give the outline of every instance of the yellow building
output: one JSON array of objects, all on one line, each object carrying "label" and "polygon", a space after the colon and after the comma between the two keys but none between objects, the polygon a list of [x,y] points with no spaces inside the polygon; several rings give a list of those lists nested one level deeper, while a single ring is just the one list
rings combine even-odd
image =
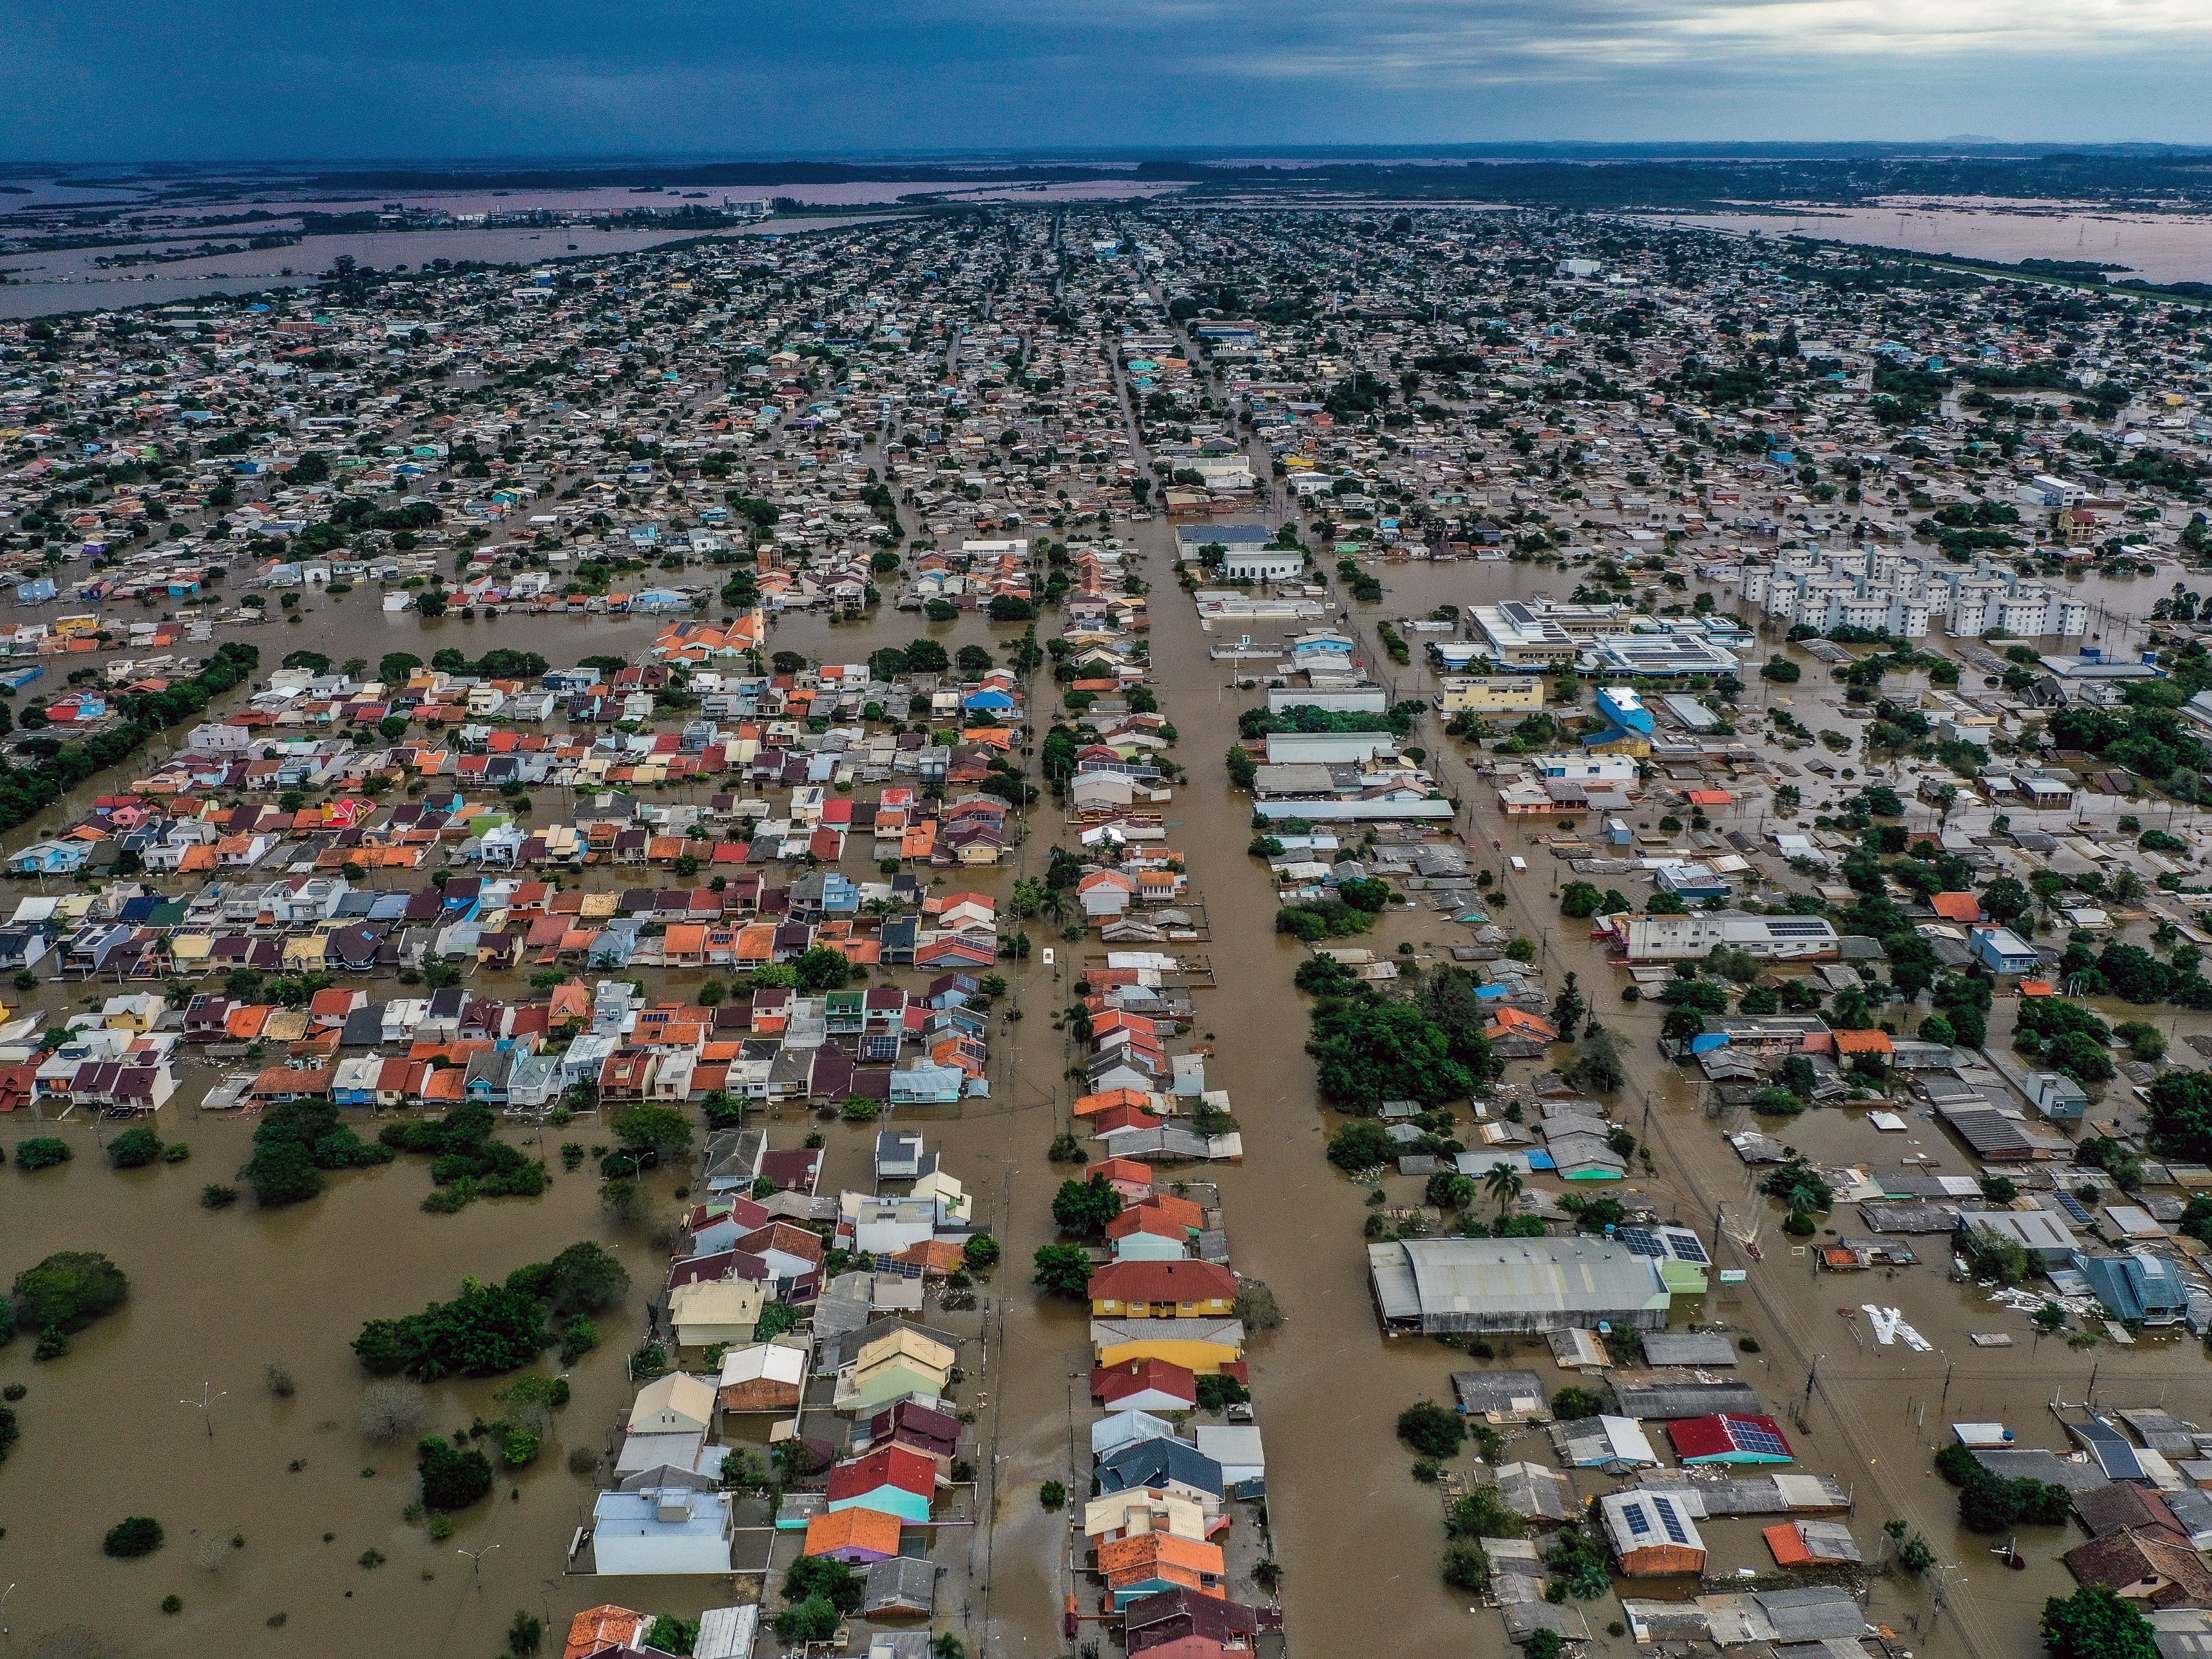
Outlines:
[{"label": "yellow building", "polygon": [[1092,1320],[1091,1329],[1097,1364],[1107,1368],[1135,1360],[1153,1359],[1176,1365],[1200,1376],[1217,1375],[1242,1358],[1243,1327],[1237,1320],[1159,1319]]},{"label": "yellow building", "polygon": [[1648,758],[1651,752],[1651,742],[1648,735],[1620,730],[1611,740],[1586,745],[1587,752],[1595,755],[1619,756],[1640,759]]},{"label": "yellow building", "polygon": [[1438,711],[1446,714],[1466,711],[1531,713],[1542,710],[1546,699],[1546,684],[1540,676],[1446,677],[1441,683],[1443,689],[1437,698]]}]

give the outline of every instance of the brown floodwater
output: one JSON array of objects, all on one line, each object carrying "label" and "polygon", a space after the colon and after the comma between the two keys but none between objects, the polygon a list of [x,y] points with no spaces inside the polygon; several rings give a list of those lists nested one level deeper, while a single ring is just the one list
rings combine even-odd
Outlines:
[{"label": "brown floodwater", "polygon": [[[221,1643],[268,1654],[349,1638],[373,1610],[379,1635],[471,1656],[493,1651],[518,1607],[555,1619],[603,1600],[686,1615],[752,1591],[758,1579],[598,1581],[562,1573],[571,1533],[588,1515],[592,1482],[565,1469],[569,1446],[602,1443],[630,1398],[622,1364],[659,1273],[644,1233],[610,1231],[587,1172],[556,1179],[542,1200],[482,1201],[451,1218],[421,1215],[422,1163],[334,1177],[325,1196],[289,1212],[203,1211],[197,1193],[244,1162],[249,1124],[208,1121],[173,1103],[162,1131],[194,1146],[188,1164],[113,1174],[77,1124],[78,1160],[39,1176],[1,1175],[15,1193],[12,1271],[56,1249],[105,1249],[132,1275],[132,1301],[54,1364],[33,1364],[25,1340],[0,1352],[0,1376],[30,1387],[1,1489],[40,1498],[0,1511],[0,1583],[15,1583],[4,1620],[23,1635],[89,1623],[133,1650]],[[1329,1167],[1292,972],[1303,952],[1273,931],[1273,889],[1247,854],[1249,802],[1228,789],[1218,760],[1246,704],[1171,576],[1171,529],[1128,526],[1148,557],[1156,682],[1193,778],[1170,807],[1171,836],[1206,906],[1218,988],[1198,992],[1197,1035],[1216,1048],[1209,1081],[1231,1091],[1245,1140],[1244,1163],[1218,1172],[1236,1267],[1276,1289],[1286,1323],[1253,1344],[1253,1387],[1271,1455],[1268,1510],[1291,1644],[1307,1655],[1389,1650],[1410,1656],[1505,1652],[1499,1620],[1441,1582],[1442,1506],[1391,1430],[1396,1412],[1420,1397],[1448,1401],[1456,1351],[1378,1332],[1364,1271],[1363,1191]],[[1688,1081],[1656,1058],[1657,1011],[1618,1002],[1619,975],[1553,902],[1561,876],[1526,822],[1500,822],[1487,791],[1429,722],[1421,736],[1465,802],[1476,846],[1498,839],[1528,859],[1493,913],[1539,940],[1549,981],[1571,969],[1635,1057],[1617,1114],[1651,1145],[1658,1173],[1632,1184],[1708,1236],[1713,1206],[1765,1224],[1750,1282],[1693,1310],[1758,1338],[1742,1370],[1785,1419],[1820,1368],[1796,1436],[1802,1468],[1833,1473],[1856,1489],[1855,1532],[1872,1552],[1881,1521],[1900,1515],[1958,1569],[1933,1640],[1929,1588],[1905,1579],[1876,1585],[1869,1613],[1930,1651],[2026,1652],[2042,1599],[2071,1583],[2052,1558],[2074,1539],[2023,1535],[2030,1571],[2008,1574],[1954,1523],[1951,1495],[1928,1471],[1948,1421],[2002,1418],[2030,1445],[2064,1446],[2044,1401],[2084,1400],[2093,1364],[2104,1404],[2165,1403],[2185,1417],[2201,1361],[2174,1342],[2075,1354],[1947,1277],[1943,1254],[1891,1279],[1823,1283],[1791,1252]],[[1022,1018],[993,1031],[993,1098],[924,1114],[931,1139],[1007,1246],[981,1315],[945,1322],[979,1338],[964,1357],[987,1527],[940,1528],[939,1623],[988,1653],[1060,1653],[1059,1613],[1073,1579],[1066,1523],[1036,1501],[1042,1480],[1087,1484],[1087,1332],[1082,1310],[1039,1301],[1021,1264],[1051,1236],[1047,1143],[1067,1122],[1069,1050],[1051,1024],[1089,945],[1051,940],[1055,957],[1007,969]],[[353,1425],[362,1380],[346,1346],[363,1320],[450,1294],[464,1273],[501,1274],[584,1237],[620,1247],[637,1286],[574,1376],[576,1396],[541,1458],[436,1545],[399,1516],[415,1492],[410,1455],[362,1441]],[[366,593],[312,599],[304,622],[246,631],[270,664],[301,646],[341,656],[508,645],[567,663],[599,651],[635,655],[664,625],[655,617],[387,617]],[[1351,619],[1372,650],[1371,617],[1571,588],[1571,575],[1524,564],[1381,566],[1389,598]],[[841,660],[916,635],[1004,647],[1014,633],[971,616],[943,626],[888,611],[862,625],[796,617],[777,625],[774,646]],[[1820,1111],[1790,1127],[1794,1143],[1826,1158],[1887,1162],[1899,1155],[1856,1112]],[[1018,875],[1040,873],[1059,826],[1042,802],[1015,856],[989,876],[949,875],[1004,897]],[[1870,1299],[1902,1308],[1935,1349],[1883,1348],[1836,1310]],[[870,1184],[871,1130],[830,1122],[823,1190]],[[1393,909],[1374,939],[1435,960],[1459,933],[1431,913]],[[424,1428],[453,1430],[495,1413],[495,1382],[433,1389]],[[102,1559],[100,1534],[128,1513],[161,1518],[171,1541],[145,1562]],[[1770,1566],[1753,1525],[1709,1526],[1716,1572]],[[2166,583],[2121,582],[2100,597],[2138,614]],[[1420,657],[1407,669],[1379,663],[1401,697],[1433,690]],[[1956,1170],[1971,1163],[1917,1115],[1910,1136]],[[646,969],[651,992],[688,995],[703,974]],[[1838,696],[1812,673],[1793,691],[1800,712]],[[271,1363],[291,1370],[298,1393],[279,1401],[263,1381]],[[36,1000],[50,1012],[76,1005],[82,988],[46,987]],[[2009,1330],[2015,1349],[1975,1349],[1968,1332]],[[787,1110],[776,1139],[791,1145],[814,1121]],[[519,975],[475,980],[489,994],[524,994]],[[202,1567],[204,1539],[246,1540]],[[1552,1371],[1540,1344],[1504,1362]],[[216,1389],[211,1443],[193,1398]],[[1418,1182],[1389,1178],[1393,1201],[1418,1202]],[[556,822],[566,801],[540,790],[539,819]],[[757,1562],[769,1539],[741,1537],[739,1559]],[[1608,1600],[1585,1608],[1598,1632],[1617,1612]],[[1509,1455],[1549,1458],[1540,1441],[1518,1440]],[[560,1138],[604,1139],[583,1119]],[[775,1540],[779,1570],[798,1545]]]}]

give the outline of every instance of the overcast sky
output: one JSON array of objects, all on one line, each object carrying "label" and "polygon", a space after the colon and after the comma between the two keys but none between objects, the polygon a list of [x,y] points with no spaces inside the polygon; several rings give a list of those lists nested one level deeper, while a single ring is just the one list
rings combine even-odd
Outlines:
[{"label": "overcast sky", "polygon": [[1521,139],[1918,139],[1970,132],[2013,139],[2212,143],[2212,0],[0,0],[0,160],[380,158],[1365,143],[1401,144]]}]

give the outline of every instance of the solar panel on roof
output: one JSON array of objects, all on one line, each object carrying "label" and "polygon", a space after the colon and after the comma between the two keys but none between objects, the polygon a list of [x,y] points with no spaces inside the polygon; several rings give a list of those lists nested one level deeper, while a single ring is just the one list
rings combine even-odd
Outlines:
[{"label": "solar panel on roof", "polygon": [[1662,1523],[1670,1540],[1678,1545],[1687,1545],[1688,1538],[1670,1500],[1661,1498],[1653,1499],[1654,1506],[1658,1511]]},{"label": "solar panel on roof", "polygon": [[2060,1193],[2056,1195],[2062,1210],[2075,1222],[2086,1226],[2090,1224],[2092,1218],[2087,1208],[2072,1194]]},{"label": "solar panel on roof", "polygon": [[1632,1535],[1640,1537],[1650,1533],[1650,1526],[1641,1504],[1632,1503],[1623,1506],[1623,1515]]},{"label": "solar panel on roof", "polygon": [[1709,1258],[1699,1240],[1693,1235],[1684,1232],[1675,1232],[1666,1236],[1674,1259],[1686,1262],[1702,1265],[1709,1262]]},{"label": "solar panel on roof", "polygon": [[1656,1259],[1664,1257],[1667,1250],[1654,1234],[1646,1229],[1633,1227],[1620,1227],[1616,1230],[1613,1237],[1636,1255]]},{"label": "solar panel on roof", "polygon": [[1783,1456],[1789,1455],[1787,1447],[1778,1435],[1755,1425],[1732,1419],[1728,1424],[1732,1441],[1741,1449]]}]

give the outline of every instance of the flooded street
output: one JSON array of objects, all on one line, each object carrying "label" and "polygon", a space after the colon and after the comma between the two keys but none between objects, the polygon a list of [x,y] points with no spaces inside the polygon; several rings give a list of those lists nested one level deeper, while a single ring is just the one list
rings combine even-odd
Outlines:
[{"label": "flooded street", "polygon": [[[521,1607],[554,1620],[607,1599],[686,1614],[755,1592],[759,1580],[599,1581],[560,1572],[594,1483],[566,1469],[569,1448],[602,1443],[631,1397],[623,1366],[661,1269],[643,1228],[617,1235],[598,1216],[590,1175],[558,1176],[543,1200],[481,1201],[449,1218],[418,1212],[428,1181],[420,1160],[333,1177],[325,1196],[289,1212],[202,1211],[198,1191],[244,1162],[251,1123],[205,1121],[173,1103],[161,1127],[194,1147],[185,1165],[114,1174],[80,1124],[76,1162],[33,1176],[11,1172],[12,1271],[58,1249],[105,1249],[132,1276],[131,1302],[57,1363],[33,1364],[27,1340],[0,1352],[0,1377],[30,1388],[3,1490],[52,1494],[39,1511],[8,1506],[0,1577],[19,1584],[6,1616],[25,1635],[88,1622],[149,1654],[216,1640],[255,1653],[357,1643],[362,1613],[428,1652],[479,1659]],[[1322,1656],[1370,1651],[1378,1626],[1411,1659],[1505,1652],[1496,1615],[1442,1583],[1439,1495],[1413,1480],[1392,1420],[1416,1399],[1450,1400],[1449,1372],[1477,1362],[1428,1339],[1380,1334],[1365,1273],[1363,1190],[1330,1168],[1293,973],[1303,950],[1273,931],[1273,891],[1246,852],[1249,809],[1219,764],[1245,705],[1173,576],[1170,526],[1130,525],[1152,585],[1154,682],[1192,776],[1170,809],[1170,843],[1184,854],[1208,920],[1219,988],[1198,992],[1197,1038],[1214,1045],[1208,1081],[1232,1093],[1245,1161],[1216,1171],[1237,1268],[1275,1288],[1287,1322],[1252,1344],[1253,1388],[1270,1451],[1268,1517],[1293,1652]],[[1947,1278],[1944,1241],[1925,1241],[1924,1263],[1882,1283],[1818,1278],[1723,1139],[1692,1080],[1656,1059],[1657,1006],[1619,1003],[1619,973],[1555,905],[1559,871],[1524,819],[1510,825],[1430,716],[1417,732],[1466,806],[1474,842],[1517,845],[1530,869],[1505,876],[1500,918],[1538,941],[1549,983],[1571,969],[1632,1054],[1632,1082],[1615,1109],[1652,1147],[1659,1176],[1640,1184],[1662,1210],[1711,1237],[1715,1206],[1767,1222],[1747,1285],[1715,1290],[1700,1312],[1757,1340],[1740,1370],[1798,1439],[1799,1467],[1855,1485],[1854,1532],[1871,1553],[1893,1515],[1927,1536],[1949,1566],[1948,1604],[1931,1640],[1932,1581],[1876,1579],[1868,1612],[1923,1651],[1991,1659],[2029,1650],[2043,1598],[2071,1587],[2047,1539],[2011,1574],[1954,1523],[1953,1494],[1929,1470],[1949,1421],[2002,1419],[2029,1445],[2063,1446],[2044,1402],[2084,1401],[2094,1366],[2100,1403],[2192,1408],[2202,1360],[2170,1340],[2077,1355]],[[1024,1264],[1052,1234],[1048,1142],[1068,1124],[1070,1048],[1052,1025],[1091,945],[1054,940],[1055,961],[1005,965],[1022,1018],[993,1030],[992,1098],[912,1114],[1007,1248],[987,1291],[969,1384],[989,1526],[939,1529],[940,1618],[984,1653],[1055,1654],[1071,1576],[1066,1520],[1040,1509],[1038,1485],[1087,1479],[1090,1354],[1083,1310],[1036,1296]],[[399,1516],[415,1493],[412,1455],[356,1431],[362,1377],[347,1346],[362,1321],[450,1295],[464,1274],[500,1275],[585,1237],[617,1243],[635,1278],[629,1308],[603,1321],[605,1341],[573,1370],[576,1395],[543,1455],[439,1544]],[[636,657],[662,626],[652,617],[386,617],[368,592],[310,599],[303,623],[240,630],[272,668],[285,652],[530,648],[562,665],[599,652]],[[1378,565],[1389,597],[1349,619],[1371,655],[1373,619],[1572,589],[1571,574],[1524,563]],[[770,647],[836,662],[920,635],[1003,652],[1015,633],[972,615],[943,625],[886,609],[862,625],[797,615],[776,625]],[[872,1128],[770,1112],[779,1146],[817,1126],[828,1141],[822,1190],[872,1186]],[[1836,1163],[1895,1160],[1859,1111],[1827,1109],[1789,1126],[1792,1145]],[[1904,1310],[1934,1350],[1883,1349],[1837,1310],[1874,1295]],[[1048,799],[1016,854],[995,871],[948,877],[1005,897],[1060,834]],[[1371,942],[1439,957],[1457,932],[1431,912],[1388,911]],[[1757,1524],[1710,1522],[1712,1573],[1771,1570]],[[148,1561],[102,1559],[99,1534],[134,1512],[159,1517],[171,1541]],[[426,1431],[496,1415],[495,1382],[434,1389]],[[2117,632],[2167,584],[2142,579],[2091,584]],[[1408,668],[1376,661],[1394,698],[1428,697],[1434,682],[1419,654]],[[689,997],[703,972],[644,969],[651,994]],[[1909,1149],[1966,1169],[1931,1123],[1915,1119]],[[1790,694],[1802,716],[1841,691],[1812,672]],[[507,999],[528,995],[520,975],[478,972],[471,987]],[[1563,1384],[1540,1342],[1498,1355]],[[90,988],[46,986],[35,1000],[57,1014]],[[272,1363],[293,1373],[298,1394],[277,1400],[264,1381]],[[1722,828],[1756,823],[1757,799],[1723,811]],[[236,1534],[246,1544],[199,1565],[201,1543]],[[2012,1350],[1974,1348],[1973,1330],[2013,1332]],[[216,1394],[211,1443],[193,1406],[204,1385]],[[561,821],[564,792],[543,790],[538,820]],[[1358,1559],[1370,1594],[1347,1596],[1346,1554]],[[1417,1182],[1389,1177],[1392,1202],[1419,1203]],[[769,1539],[741,1534],[738,1559],[758,1561]],[[1505,1454],[1545,1458],[1548,1448],[1524,1435]],[[1608,1601],[1585,1608],[1597,1631],[1619,1611]],[[194,1071],[178,1101],[197,1100],[210,1074]],[[587,1117],[562,1138],[605,1139]],[[658,1178],[664,1210],[679,1176]]]}]

